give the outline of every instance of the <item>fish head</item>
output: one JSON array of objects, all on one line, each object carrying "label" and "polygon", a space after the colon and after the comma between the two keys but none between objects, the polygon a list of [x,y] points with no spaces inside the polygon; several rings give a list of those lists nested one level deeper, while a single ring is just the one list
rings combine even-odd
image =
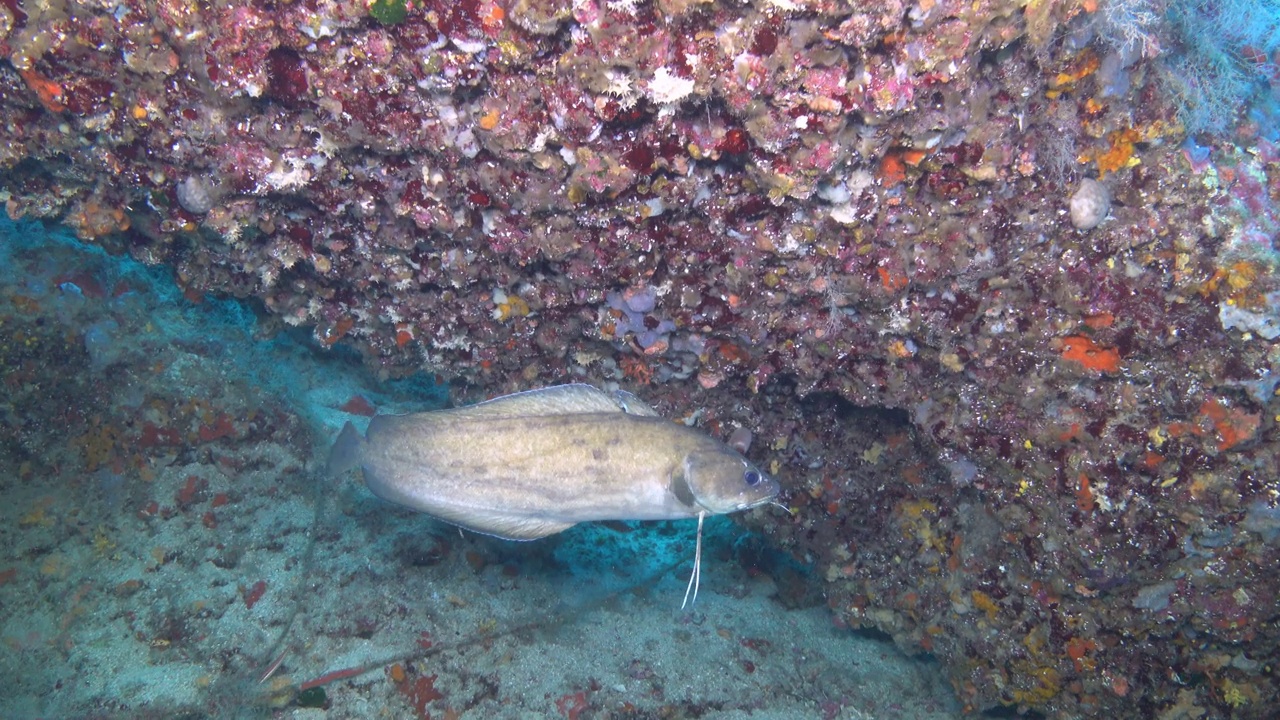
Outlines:
[{"label": "fish head", "polygon": [[683,483],[690,498],[680,498],[688,504],[695,504],[705,511],[715,514],[730,513],[754,507],[772,500],[780,491],[779,484],[742,455],[725,447],[713,450],[696,450],[685,456],[683,464]]}]

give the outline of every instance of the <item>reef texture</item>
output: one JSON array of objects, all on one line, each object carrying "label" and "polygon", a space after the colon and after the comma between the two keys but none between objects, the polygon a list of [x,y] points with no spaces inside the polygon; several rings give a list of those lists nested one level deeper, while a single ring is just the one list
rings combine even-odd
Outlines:
[{"label": "reef texture", "polygon": [[[0,194],[10,216],[60,221],[111,249],[172,266],[192,299],[210,292],[258,299],[281,322],[313,328],[319,344],[348,343],[389,376],[429,367],[453,374],[473,397],[575,379],[620,383],[726,438],[734,425],[755,431],[754,455],[781,476],[796,514],[757,512],[763,531],[816,568],[839,621],[886,631],[906,649],[937,655],[969,709],[1008,705],[1062,717],[1265,717],[1280,701],[1277,565],[1280,561],[1275,387],[1280,375],[1280,286],[1276,272],[1280,153],[1255,122],[1189,142],[1151,47],[1094,40],[1103,12],[1095,0],[690,1],[299,0],[278,3],[0,0]],[[859,423],[878,422],[872,443]]]}]

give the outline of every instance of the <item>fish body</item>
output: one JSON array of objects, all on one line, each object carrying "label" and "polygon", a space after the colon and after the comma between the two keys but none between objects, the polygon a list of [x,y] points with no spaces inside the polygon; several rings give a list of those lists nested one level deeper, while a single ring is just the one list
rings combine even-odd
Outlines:
[{"label": "fish body", "polygon": [[329,469],[336,474],[355,466],[363,468],[367,485],[379,497],[469,529],[509,539],[528,540],[554,534],[583,521],[680,519],[739,511],[770,501],[778,492],[778,484],[735,450],[697,430],[664,419],[629,392],[611,395],[589,385],[575,384],[518,393],[464,408],[399,416],[375,416],[363,439],[350,423],[334,445]]}]

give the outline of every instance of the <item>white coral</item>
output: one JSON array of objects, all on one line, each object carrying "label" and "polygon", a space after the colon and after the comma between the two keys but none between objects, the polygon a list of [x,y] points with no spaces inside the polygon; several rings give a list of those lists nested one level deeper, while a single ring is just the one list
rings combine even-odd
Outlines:
[{"label": "white coral", "polygon": [[287,156],[276,162],[271,172],[266,175],[256,188],[258,193],[270,190],[280,190],[305,187],[311,179],[311,174],[304,159],[292,156]]},{"label": "white coral", "polygon": [[611,10],[620,13],[624,13],[631,16],[635,16],[641,0],[606,0],[605,5]]},{"label": "white coral", "polygon": [[609,69],[604,71],[607,84],[605,92],[617,100],[619,107],[629,109],[634,106],[639,94],[635,89],[633,78],[624,71]]},{"label": "white coral", "polygon": [[677,103],[693,92],[695,82],[691,79],[678,76],[666,67],[660,67],[655,73],[653,78],[648,85],[649,96],[657,103],[666,105]]}]

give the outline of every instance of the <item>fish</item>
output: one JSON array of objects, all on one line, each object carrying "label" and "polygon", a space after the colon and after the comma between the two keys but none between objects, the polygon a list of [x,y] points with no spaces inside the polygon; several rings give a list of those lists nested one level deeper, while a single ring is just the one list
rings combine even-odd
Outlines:
[{"label": "fish", "polygon": [[359,466],[366,484],[375,496],[469,530],[510,540],[533,540],[559,533],[579,523],[591,521],[699,519],[699,531],[693,576],[694,600],[700,575],[701,529],[705,516],[739,512],[773,501],[780,491],[779,483],[736,450],[698,430],[663,418],[639,397],[624,391],[609,393],[589,384],[568,384],[515,393],[465,407],[424,413],[374,416],[364,436],[348,421],[331,449],[328,471],[335,477]]}]

